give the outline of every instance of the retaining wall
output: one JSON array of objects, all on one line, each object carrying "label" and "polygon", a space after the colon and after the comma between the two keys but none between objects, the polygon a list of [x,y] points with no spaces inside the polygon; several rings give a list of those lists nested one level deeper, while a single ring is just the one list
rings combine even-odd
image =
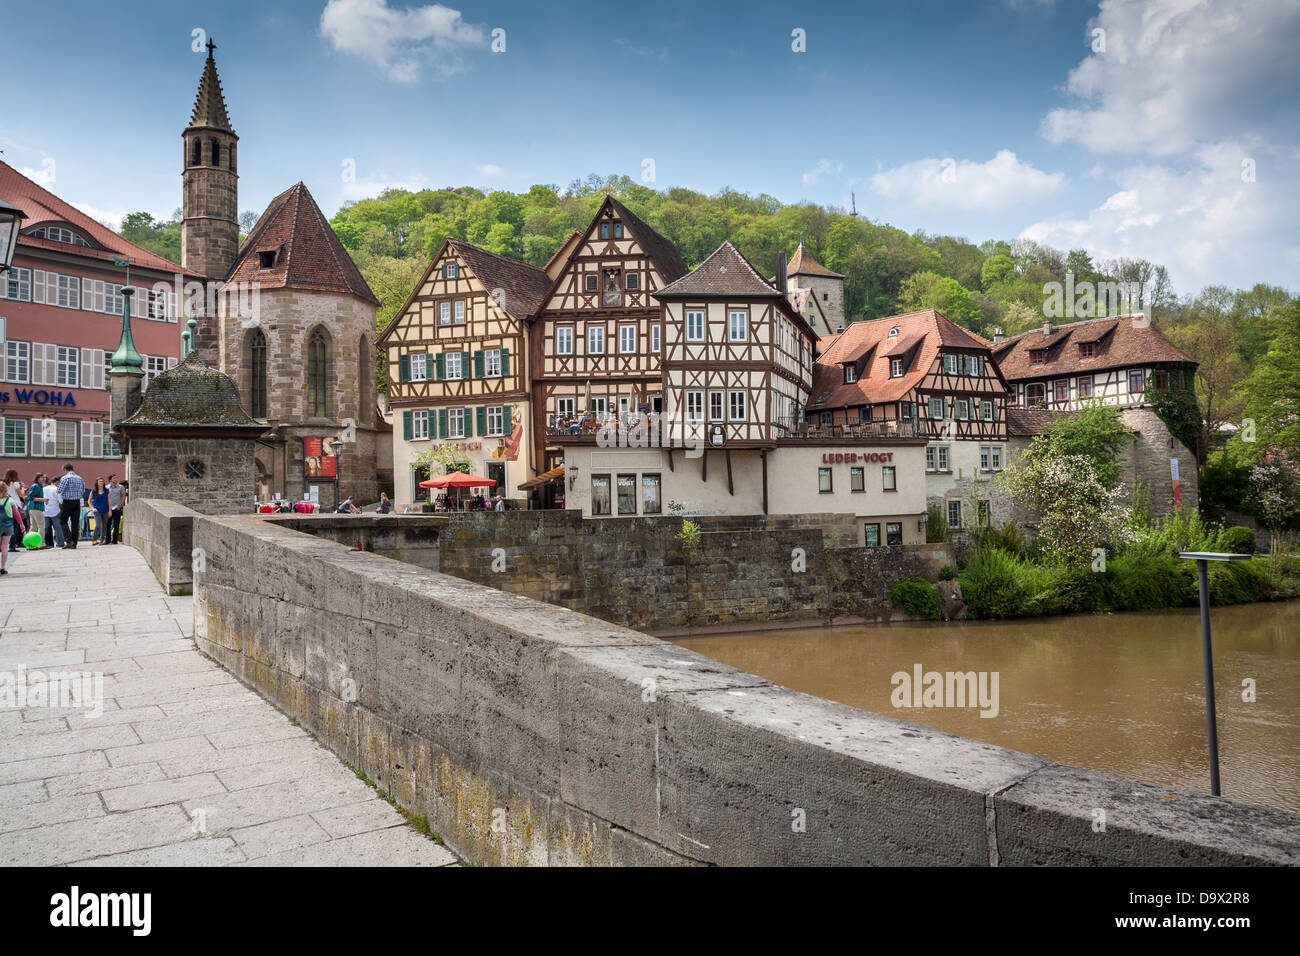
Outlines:
[{"label": "retaining wall", "polygon": [[[293,717],[348,763],[365,772],[471,862],[489,864],[1075,864],[1300,864],[1300,816],[1079,770],[796,693],[651,637],[574,612],[355,550],[254,517],[193,517],[193,544],[205,557],[194,583],[197,644]],[[1093,832],[1093,808],[1107,810],[1106,832]],[[166,510],[157,502],[137,501],[132,508]]]}]

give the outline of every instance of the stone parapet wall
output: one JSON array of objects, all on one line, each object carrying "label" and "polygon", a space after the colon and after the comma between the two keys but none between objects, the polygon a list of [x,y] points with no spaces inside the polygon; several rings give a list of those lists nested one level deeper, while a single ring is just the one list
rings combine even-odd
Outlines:
[{"label": "stone parapet wall", "polygon": [[150,499],[130,501],[123,514],[122,535],[126,543],[142,554],[168,595],[190,594],[192,586],[192,527],[195,511],[173,501]]},{"label": "stone parapet wall", "polygon": [[[1300,815],[1071,768],[798,693],[640,633],[559,608],[335,544],[256,517],[193,516],[194,545],[206,558],[194,579],[195,639],[201,649],[291,715],[326,746],[427,822],[459,855],[477,864],[968,865],[1030,864],[1223,865],[1300,863]],[[1095,807],[1108,811],[1105,833],[1093,830]],[[799,810],[807,827],[790,825]]]}]

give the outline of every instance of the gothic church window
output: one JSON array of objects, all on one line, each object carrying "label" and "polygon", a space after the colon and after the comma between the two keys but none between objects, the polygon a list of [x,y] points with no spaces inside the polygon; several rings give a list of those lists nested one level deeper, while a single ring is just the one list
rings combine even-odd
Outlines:
[{"label": "gothic church window", "polygon": [[325,331],[318,328],[310,336],[307,349],[307,417],[328,417],[327,391],[328,341]]},{"label": "gothic church window", "polygon": [[248,339],[250,380],[250,413],[254,418],[263,419],[267,417],[267,345],[264,333],[259,329],[254,329]]}]

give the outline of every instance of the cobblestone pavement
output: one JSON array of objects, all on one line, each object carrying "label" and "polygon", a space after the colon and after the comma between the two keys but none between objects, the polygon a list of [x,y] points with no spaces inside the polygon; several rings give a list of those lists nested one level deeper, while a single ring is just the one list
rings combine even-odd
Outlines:
[{"label": "cobblestone pavement", "polygon": [[[458,862],[451,852],[408,826],[397,812],[335,757],[274,707],[199,652],[192,639],[192,598],[166,596],[142,557],[126,545],[92,547],[85,542],[72,553],[53,549],[12,555],[8,575],[0,577],[0,865],[450,865]],[[89,674],[87,706],[51,706],[31,694],[38,674]],[[102,679],[102,712],[96,715],[94,685]]]}]

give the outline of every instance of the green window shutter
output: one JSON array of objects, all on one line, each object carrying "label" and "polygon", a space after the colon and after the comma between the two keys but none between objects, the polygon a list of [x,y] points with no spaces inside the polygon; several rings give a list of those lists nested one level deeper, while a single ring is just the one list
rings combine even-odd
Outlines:
[{"label": "green window shutter", "polygon": [[485,436],[487,433],[486,406],[478,406],[476,409],[476,425],[478,436]]},{"label": "green window shutter", "polygon": [[471,407],[464,407],[463,412],[464,431],[466,437],[473,437],[474,433],[473,422],[473,413],[474,409]]},{"label": "green window shutter", "polygon": [[441,380],[445,379],[445,359],[443,354],[439,353],[436,358],[436,379]]},{"label": "green window shutter", "polygon": [[435,439],[439,438],[437,411],[430,408],[427,412],[427,428],[430,439]]},{"label": "green window shutter", "polygon": [[506,376],[510,374],[509,361],[509,350],[506,348],[501,348],[501,372],[502,376]]},{"label": "green window shutter", "polygon": [[477,378],[483,378],[485,372],[483,351],[479,350],[473,353],[474,357],[474,376]]},{"label": "green window shutter", "polygon": [[512,433],[512,409],[510,405],[502,405],[502,412],[503,434],[509,437]]},{"label": "green window shutter", "polygon": [[413,412],[409,410],[403,412],[403,438],[408,441],[412,440],[413,430]]},{"label": "green window shutter", "polygon": [[471,377],[471,367],[472,354],[468,351],[462,353],[462,376],[467,379]]},{"label": "green window shutter", "polygon": [[401,354],[399,361],[399,382],[410,382],[410,358],[409,354]]},{"label": "green window shutter", "polygon": [[438,432],[439,438],[445,438],[448,433],[448,410],[445,408],[440,408],[437,413],[438,421]]}]

